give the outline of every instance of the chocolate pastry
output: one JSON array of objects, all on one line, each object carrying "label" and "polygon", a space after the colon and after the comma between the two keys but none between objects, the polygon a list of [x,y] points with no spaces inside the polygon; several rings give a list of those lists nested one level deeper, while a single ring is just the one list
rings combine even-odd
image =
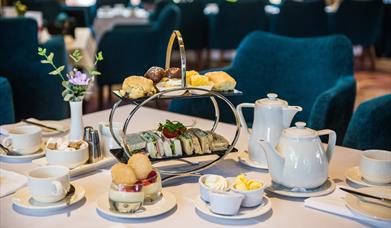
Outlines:
[{"label": "chocolate pastry", "polygon": [[181,69],[176,67],[172,67],[166,70],[166,76],[169,78],[175,78],[180,79],[181,77]]},{"label": "chocolate pastry", "polygon": [[152,80],[155,83],[157,83],[161,81],[161,80],[165,75],[165,70],[163,68],[155,66],[154,66],[150,68],[149,68],[147,72],[144,74],[144,78],[145,77]]}]

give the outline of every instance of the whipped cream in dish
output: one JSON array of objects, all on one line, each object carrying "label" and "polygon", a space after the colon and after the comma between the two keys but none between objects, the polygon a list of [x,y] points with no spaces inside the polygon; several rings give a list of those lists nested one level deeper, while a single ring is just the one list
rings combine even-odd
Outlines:
[{"label": "whipped cream in dish", "polygon": [[224,177],[216,175],[210,175],[206,176],[203,183],[208,187],[213,190],[220,191],[228,191],[229,187],[229,183],[228,182]]}]

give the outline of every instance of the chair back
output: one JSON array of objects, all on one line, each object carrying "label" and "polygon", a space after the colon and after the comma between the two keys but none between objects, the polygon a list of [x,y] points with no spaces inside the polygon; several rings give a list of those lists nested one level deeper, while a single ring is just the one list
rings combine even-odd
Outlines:
[{"label": "chair back", "polygon": [[236,49],[237,47],[244,37],[253,31],[266,29],[266,17],[264,8],[266,4],[262,1],[254,0],[248,1],[238,1],[233,3],[225,1],[219,4],[219,10],[218,14],[209,16],[209,47],[213,49]]},{"label": "chair back", "polygon": [[[37,53],[38,44],[37,25],[33,19],[25,18],[0,18],[0,31],[7,31],[0,33],[0,75],[6,77],[11,84],[14,96],[15,115],[16,121],[26,118],[33,117],[41,119],[62,119],[68,116],[67,104],[62,100],[61,93],[63,89],[61,85],[61,79],[47,73],[53,70],[50,65],[44,65],[40,63],[40,57]],[[55,52],[55,50],[47,50],[47,52]],[[60,55],[54,58],[62,58]]]},{"label": "chair back", "polygon": [[344,0],[341,4],[334,16],[333,23],[333,32],[336,33],[345,35],[352,41],[353,45],[361,45],[367,47],[375,43],[380,33],[382,24],[383,12],[383,4],[382,0],[372,0],[368,1],[354,0]]},{"label": "chair back", "polygon": [[98,63],[97,68],[104,76],[96,78],[99,86],[105,85],[120,84],[126,76],[135,75],[142,75],[152,66],[164,66],[165,60],[166,46],[173,30],[178,28],[179,22],[180,12],[177,6],[170,4],[163,9],[156,22],[150,27],[139,29],[129,26],[124,26],[116,27],[110,31],[104,34],[98,45],[98,50],[102,51],[105,55],[105,60]]},{"label": "chair back", "polygon": [[286,36],[297,37],[309,37],[327,35],[329,32],[327,15],[325,11],[325,1],[313,1],[303,2],[288,0],[282,3],[279,14],[271,16],[270,27],[270,31],[273,33]]},{"label": "chair back", "polygon": [[[308,121],[315,101],[320,94],[336,85],[338,80],[343,77],[352,77],[353,73],[352,52],[352,47],[350,42],[346,37],[338,35],[314,38],[291,38],[258,31],[250,34],[241,42],[234,60],[231,66],[223,69],[235,78],[237,82],[236,89],[243,91],[243,95],[229,98],[235,106],[244,102],[254,102],[258,99],[266,97],[267,93],[274,92],[278,94],[280,98],[287,100],[292,105],[298,105],[303,107],[303,111],[297,114],[294,121]],[[208,100],[201,104],[196,101],[173,101],[169,108],[172,111],[214,119],[214,114],[212,106],[208,104]],[[227,107],[223,107],[220,112],[222,121],[227,122],[235,122]],[[252,124],[253,116],[252,112],[247,112],[246,118]]]},{"label": "chair back", "polygon": [[362,103],[356,110],[350,122],[345,136],[343,146],[349,147],[362,150],[373,149],[382,149],[391,151],[391,133],[390,129],[391,123],[391,93]]},{"label": "chair back", "polygon": [[10,85],[7,79],[3,77],[0,77],[0,114],[1,112],[0,121],[0,125],[5,124],[13,123],[15,122],[14,109],[12,94],[12,90]]},{"label": "chair back", "polygon": [[56,20],[58,15],[61,13],[62,9],[60,4],[59,1],[55,0],[22,0],[23,3],[27,6],[28,10],[38,11],[42,12],[43,17],[48,24],[52,25],[54,24]]}]

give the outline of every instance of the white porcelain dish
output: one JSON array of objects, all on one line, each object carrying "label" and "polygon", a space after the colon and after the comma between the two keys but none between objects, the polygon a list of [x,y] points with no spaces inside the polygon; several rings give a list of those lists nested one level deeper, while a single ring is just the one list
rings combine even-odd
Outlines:
[{"label": "white porcelain dish", "polygon": [[201,197],[204,201],[209,202],[209,192],[212,191],[219,190],[217,189],[213,189],[209,187],[204,183],[207,177],[212,177],[216,178],[226,181],[226,188],[221,191],[228,191],[229,189],[229,183],[223,176],[212,174],[206,174],[204,175],[203,175],[199,178],[198,183],[199,184]]},{"label": "white porcelain dish", "polygon": [[[362,216],[378,220],[387,221],[391,221],[391,204],[377,200],[373,200],[368,198],[362,197],[358,197],[351,194],[347,194],[345,200],[346,200],[346,204],[353,212]],[[391,197],[391,188],[368,187],[366,188],[361,188],[360,191],[366,193],[373,195],[380,196],[384,196]]]},{"label": "white porcelain dish", "polygon": [[[163,85],[167,82],[160,82],[156,84],[156,88],[161,92],[173,89],[182,88],[179,86],[166,87]],[[184,94],[186,90],[179,90],[177,91],[167,92],[163,95],[168,96],[178,96]]]},{"label": "white porcelain dish", "polygon": [[358,185],[364,186],[367,187],[391,187],[391,184],[377,184],[371,183],[367,181],[363,178],[361,174],[360,169],[358,166],[354,166],[354,167],[349,168],[346,173],[346,179]]},{"label": "white porcelain dish", "polygon": [[264,170],[268,170],[268,166],[267,163],[262,163],[255,161],[250,160],[247,152],[240,152],[238,156],[238,160],[240,163],[249,167]]},{"label": "white porcelain dish", "polygon": [[72,151],[56,150],[52,150],[46,147],[46,154],[47,162],[52,165],[61,165],[66,167],[70,169],[77,167],[87,162],[87,161],[89,157],[88,147],[88,143],[82,140],[82,144],[80,149]]},{"label": "white porcelain dish", "polygon": [[[33,118],[29,118],[28,121],[35,122],[52,127],[57,129],[61,129],[63,132],[58,131],[45,128],[41,127],[42,131],[41,133],[43,137],[47,137],[56,135],[64,133],[70,130],[69,125],[69,124],[65,122],[52,120],[38,120]],[[15,124],[4,125],[1,127],[4,127],[4,132],[3,130],[0,132],[6,135],[7,135],[8,129],[10,129],[16,126],[30,125],[31,126],[33,124],[29,124],[24,122],[20,122]]]},{"label": "white porcelain dish", "polygon": [[195,207],[196,209],[202,213],[212,217],[225,219],[230,220],[236,220],[249,219],[257,217],[262,215],[266,213],[272,208],[272,204],[270,199],[268,197],[264,196],[262,204],[256,207],[250,208],[240,208],[238,214],[234,215],[224,215],[213,213],[210,208],[210,205],[202,200],[200,196],[196,196],[195,201],[194,199]]},{"label": "white porcelain dish", "polygon": [[303,190],[305,189],[291,189],[281,185],[273,183],[272,186],[266,188],[265,190],[267,191],[278,195],[291,197],[300,198],[314,197],[326,195],[332,193],[335,189],[336,186],[334,182],[330,179],[329,178],[326,182],[319,187],[315,189]]},{"label": "white porcelain dish", "polygon": [[162,189],[162,198],[156,202],[152,204],[143,204],[144,210],[133,214],[127,213],[121,213],[111,210],[110,207],[107,193],[100,196],[97,201],[96,205],[98,211],[104,214],[115,218],[134,219],[147,218],[157,216],[165,213],[173,209],[177,205],[176,199],[174,194],[169,191]]},{"label": "white porcelain dish", "polygon": [[72,183],[72,184],[75,188],[75,193],[71,196],[70,201],[68,206],[66,200],[67,199],[64,199],[60,201],[52,203],[42,203],[34,200],[29,192],[27,187],[21,189],[16,192],[12,197],[12,202],[19,207],[23,208],[24,209],[32,210],[42,212],[49,212],[59,210],[70,206],[80,201],[84,198],[85,194],[85,189],[81,186],[77,184]]}]

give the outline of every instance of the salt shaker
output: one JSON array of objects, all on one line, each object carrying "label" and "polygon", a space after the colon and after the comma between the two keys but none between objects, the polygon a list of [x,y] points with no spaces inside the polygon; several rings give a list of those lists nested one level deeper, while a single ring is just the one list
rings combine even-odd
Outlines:
[{"label": "salt shaker", "polygon": [[94,163],[102,159],[102,154],[100,148],[100,143],[98,131],[89,126],[88,126],[84,128],[84,141],[88,142],[89,158],[88,163]]}]

